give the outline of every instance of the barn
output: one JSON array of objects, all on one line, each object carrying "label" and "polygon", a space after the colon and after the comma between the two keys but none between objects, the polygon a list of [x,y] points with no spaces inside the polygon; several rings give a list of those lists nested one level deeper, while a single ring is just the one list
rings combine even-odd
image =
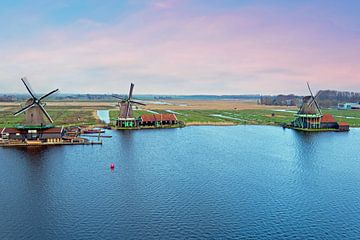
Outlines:
[{"label": "barn", "polygon": [[338,128],[338,124],[336,120],[335,119],[332,114],[324,114],[321,119],[321,128],[329,129],[332,128],[336,128],[336,129]]},{"label": "barn", "polygon": [[169,125],[173,125],[177,124],[177,118],[175,114],[144,114],[140,116],[140,126],[156,126]]},{"label": "barn", "polygon": [[349,124],[344,122],[342,122],[338,123],[335,119],[332,114],[324,114],[321,119],[321,128],[330,129],[338,129],[338,131],[349,131]]},{"label": "barn", "polygon": [[60,141],[64,135],[64,128],[62,127],[53,127],[55,128],[39,129],[32,129],[20,128],[22,129],[16,128],[6,128],[0,129],[1,130],[0,135],[1,139],[6,140],[15,140],[19,141],[32,140],[53,141]]}]

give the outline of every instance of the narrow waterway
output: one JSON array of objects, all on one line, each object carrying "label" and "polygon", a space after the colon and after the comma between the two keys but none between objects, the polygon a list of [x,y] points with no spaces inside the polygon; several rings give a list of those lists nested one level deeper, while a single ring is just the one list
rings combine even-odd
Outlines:
[{"label": "narrow waterway", "polygon": [[110,119],[109,110],[97,110],[97,115],[101,121],[105,123],[105,124],[109,124],[110,123]]}]

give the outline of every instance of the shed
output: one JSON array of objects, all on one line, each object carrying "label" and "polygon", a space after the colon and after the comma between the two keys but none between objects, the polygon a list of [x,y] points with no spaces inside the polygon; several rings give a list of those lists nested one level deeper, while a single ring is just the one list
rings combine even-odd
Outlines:
[{"label": "shed", "polygon": [[177,123],[177,118],[175,114],[171,114],[169,113],[167,114],[144,114],[140,116],[141,122],[140,124],[143,126],[147,126],[164,125],[172,125]]},{"label": "shed", "polygon": [[335,119],[332,114],[324,114],[321,119],[321,128],[336,128],[336,129],[338,128],[338,124],[336,120]]},{"label": "shed", "polygon": [[338,123],[339,127],[339,131],[349,131],[350,129],[349,124],[345,122],[342,122]]},{"label": "shed", "polygon": [[55,127],[51,128],[45,129],[41,131],[39,131],[39,138],[42,139],[61,139],[63,137],[64,133],[64,128],[62,127]]}]

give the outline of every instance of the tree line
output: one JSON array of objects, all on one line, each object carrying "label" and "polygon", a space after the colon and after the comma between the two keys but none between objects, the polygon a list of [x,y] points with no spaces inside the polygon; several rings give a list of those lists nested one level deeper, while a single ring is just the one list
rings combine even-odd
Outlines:
[{"label": "tree line", "polygon": [[[321,107],[335,107],[338,103],[353,102],[360,102],[360,93],[356,92],[341,91],[331,90],[320,90],[317,94],[317,101]],[[304,96],[299,96],[291,94],[289,95],[265,96],[261,96],[259,102],[260,104],[267,105],[292,106],[297,106],[301,105]]]}]

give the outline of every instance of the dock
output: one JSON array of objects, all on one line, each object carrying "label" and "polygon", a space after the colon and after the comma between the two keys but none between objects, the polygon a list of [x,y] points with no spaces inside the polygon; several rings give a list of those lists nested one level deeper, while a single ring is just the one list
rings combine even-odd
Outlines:
[{"label": "dock", "polygon": [[96,141],[78,142],[67,142],[63,141],[65,142],[35,142],[37,143],[30,142],[32,143],[24,142],[0,142],[0,147],[18,147],[37,146],[47,146],[66,145],[102,145],[102,142],[100,141]]}]

